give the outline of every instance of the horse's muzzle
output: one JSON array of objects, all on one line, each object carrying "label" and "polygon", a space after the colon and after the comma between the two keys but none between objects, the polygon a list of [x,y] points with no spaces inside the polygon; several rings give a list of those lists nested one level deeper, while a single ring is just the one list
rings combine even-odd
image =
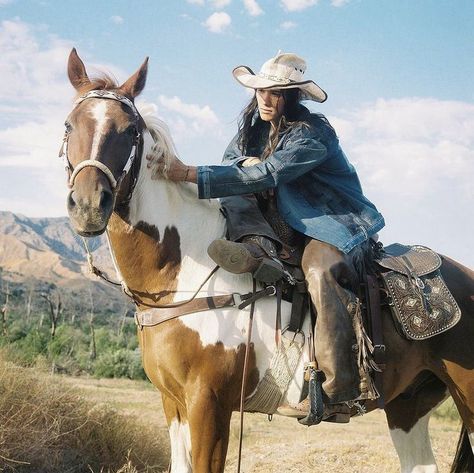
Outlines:
[{"label": "horse's muzzle", "polygon": [[83,195],[73,188],[68,195],[67,200],[67,208],[71,223],[74,229],[79,235],[87,237],[96,236],[102,234],[105,230],[114,207],[114,197],[111,191],[104,189],[91,193]]}]

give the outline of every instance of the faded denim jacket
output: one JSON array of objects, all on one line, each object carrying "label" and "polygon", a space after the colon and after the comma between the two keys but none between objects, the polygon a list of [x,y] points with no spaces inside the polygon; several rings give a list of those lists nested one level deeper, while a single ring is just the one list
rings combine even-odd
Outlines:
[{"label": "faded denim jacket", "polygon": [[[318,115],[311,113],[302,105],[300,118],[310,126],[299,124],[282,133],[274,152],[263,162],[245,168],[240,165],[246,158],[239,149],[236,136],[229,145],[223,157],[223,165],[213,166],[199,166],[197,170],[197,178],[199,198],[215,198],[237,195],[257,193],[273,188],[277,188],[277,203],[279,212],[288,224],[296,230],[308,236],[328,243],[347,253],[384,227],[384,218],[364,195],[356,171],[345,155],[335,134]],[[249,156],[260,156],[265,145],[264,140],[254,149],[249,150]]]}]

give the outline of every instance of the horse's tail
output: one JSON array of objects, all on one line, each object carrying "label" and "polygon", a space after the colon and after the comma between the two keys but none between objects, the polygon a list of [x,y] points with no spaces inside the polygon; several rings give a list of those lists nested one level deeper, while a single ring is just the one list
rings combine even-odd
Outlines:
[{"label": "horse's tail", "polygon": [[457,448],[454,460],[451,469],[451,473],[461,473],[474,472],[474,456],[472,448],[470,442],[467,430],[465,425],[463,425],[458,442]]}]

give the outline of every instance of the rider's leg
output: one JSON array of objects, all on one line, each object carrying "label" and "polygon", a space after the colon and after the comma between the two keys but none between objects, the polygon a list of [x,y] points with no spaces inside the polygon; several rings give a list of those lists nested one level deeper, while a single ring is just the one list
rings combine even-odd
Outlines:
[{"label": "rider's leg", "polygon": [[337,403],[354,400],[360,395],[359,386],[359,371],[355,352],[357,345],[353,325],[354,292],[357,290],[358,276],[355,266],[355,259],[361,256],[362,249],[358,246],[347,255],[330,244],[316,240],[309,240],[303,254],[302,266],[308,285],[308,289],[317,313],[315,332],[315,349],[319,367],[323,371],[325,378],[323,389],[329,403]]},{"label": "rider's leg", "polygon": [[227,229],[227,236],[230,241],[238,242],[243,240],[246,237],[255,235],[264,237],[270,240],[277,246],[281,244],[278,237],[270,225],[264,217],[260,209],[256,196],[252,194],[226,197],[220,199],[220,204],[226,219]]},{"label": "rider's leg", "polygon": [[282,265],[276,260],[277,254],[277,246],[281,245],[280,241],[272,228],[261,213],[256,197],[252,195],[228,197],[221,199],[221,204],[227,223],[227,232],[228,239],[219,239],[212,242],[208,249],[208,254],[215,262],[228,271],[237,274],[248,272],[253,273],[254,277],[265,282],[272,282],[280,279],[283,273]]}]

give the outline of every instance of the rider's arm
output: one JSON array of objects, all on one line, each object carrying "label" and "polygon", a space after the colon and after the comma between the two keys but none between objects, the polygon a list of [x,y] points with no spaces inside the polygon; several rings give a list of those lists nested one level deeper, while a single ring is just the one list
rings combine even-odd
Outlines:
[{"label": "rider's arm", "polygon": [[327,157],[327,148],[306,128],[302,127],[289,133],[288,138],[281,149],[275,152],[262,162],[248,167],[243,167],[236,163],[224,166],[199,166],[196,170],[196,177],[200,198],[212,198],[260,192],[276,186],[281,183],[289,182],[304,174],[324,162]]}]

